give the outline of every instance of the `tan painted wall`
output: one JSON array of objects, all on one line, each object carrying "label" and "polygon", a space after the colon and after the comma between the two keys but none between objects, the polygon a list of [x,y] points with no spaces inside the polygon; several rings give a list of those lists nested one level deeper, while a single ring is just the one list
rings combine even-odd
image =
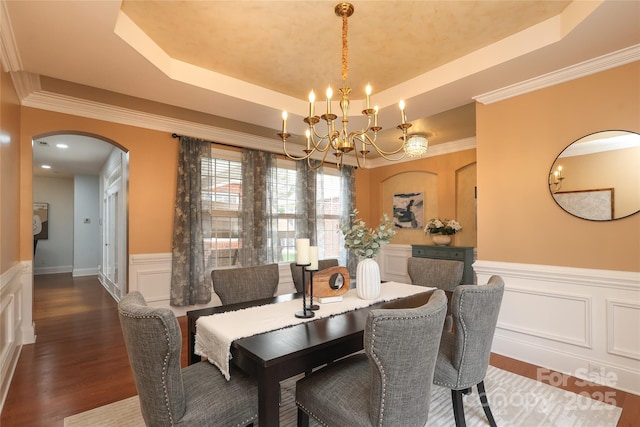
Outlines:
[{"label": "tan painted wall", "polygon": [[584,135],[603,130],[618,129],[640,132],[640,62],[634,63],[492,104],[477,106],[478,218],[478,258],[483,260],[629,271],[640,271],[640,214],[614,221],[596,222],[579,219],[568,214],[556,205],[549,192],[547,182],[549,171],[556,157],[568,144]]},{"label": "tan painted wall", "polygon": [[[19,176],[20,172],[19,165],[20,148],[19,141],[20,115],[20,105],[9,74],[0,69],[0,205],[0,274],[5,272],[20,260],[20,246],[18,229],[20,210]],[[32,226],[30,222],[29,233]],[[33,216],[29,213],[29,219]]]},{"label": "tan painted wall", "polygon": [[23,169],[21,173],[21,220],[20,235],[22,244],[20,249],[21,259],[32,259],[30,242],[31,224],[24,219],[30,217],[32,190],[31,140],[35,136],[49,132],[72,131],[85,132],[110,139],[120,145],[122,149],[129,151],[129,200],[128,209],[129,231],[129,254],[171,252],[173,217],[173,206],[175,194],[178,140],[173,138],[167,133],[30,108],[23,108],[22,115],[21,143],[22,151],[21,160]]},{"label": "tan painted wall", "polygon": [[[425,202],[424,222],[436,216],[449,219],[456,218],[464,228],[452,238],[455,246],[476,246],[476,230],[474,224],[474,189],[476,181],[476,172],[475,168],[476,150],[466,150],[461,152],[425,158],[403,163],[391,163],[387,166],[356,171],[356,205],[363,219],[371,226],[375,226],[383,213],[392,214],[392,202],[393,194],[409,192],[424,192]],[[394,244],[432,244],[431,239],[422,230],[400,229],[390,242]]]}]

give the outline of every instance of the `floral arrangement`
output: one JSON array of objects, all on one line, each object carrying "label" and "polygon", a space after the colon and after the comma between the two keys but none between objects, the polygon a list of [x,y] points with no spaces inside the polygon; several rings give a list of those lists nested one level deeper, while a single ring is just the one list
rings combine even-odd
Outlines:
[{"label": "floral arrangement", "polygon": [[380,219],[381,223],[374,229],[368,228],[363,220],[357,217],[358,213],[356,208],[349,216],[349,220],[342,221],[338,226],[339,230],[343,233],[345,242],[344,245],[345,248],[354,250],[356,255],[361,257],[372,258],[378,254],[381,246],[389,243],[392,237],[396,233],[392,221],[386,213]]},{"label": "floral arrangement", "polygon": [[425,225],[424,231],[429,234],[436,234],[451,235],[455,234],[462,229],[461,225],[457,221],[453,219],[449,220],[442,220],[438,218],[430,219],[426,226]]}]

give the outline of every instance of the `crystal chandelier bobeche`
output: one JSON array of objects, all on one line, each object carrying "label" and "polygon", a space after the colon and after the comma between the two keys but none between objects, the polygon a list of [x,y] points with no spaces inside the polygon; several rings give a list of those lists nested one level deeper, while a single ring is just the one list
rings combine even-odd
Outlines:
[{"label": "crystal chandelier bobeche", "polygon": [[[386,151],[376,144],[377,133],[383,128],[378,125],[378,106],[370,107],[371,85],[366,86],[366,108],[361,112],[367,119],[367,127],[362,130],[348,131],[349,94],[351,90],[347,85],[348,70],[347,19],[355,12],[352,4],[344,2],[335,6],[335,14],[342,19],[342,76],[343,86],[339,90],[342,96],[340,107],[342,114],[342,130],[335,130],[336,115],[331,112],[331,101],[333,94],[331,87],[326,90],[326,113],[319,116],[315,116],[315,95],[312,90],[309,96],[309,115],[302,120],[309,126],[306,132],[306,146],[303,157],[292,155],[287,148],[287,139],[292,135],[287,132],[287,111],[282,112],[282,132],[276,134],[282,139],[284,152],[287,157],[296,160],[307,160],[310,168],[316,169],[323,164],[329,151],[333,151],[338,168],[342,167],[344,154],[354,151],[358,167],[364,167],[370,147],[374,148],[382,157],[388,160],[400,160],[406,155],[410,157],[419,157],[427,151],[428,140],[423,135],[410,135],[406,132],[413,125],[406,120],[405,105],[403,99],[399,103],[401,114],[401,124],[396,127],[402,131],[401,144],[396,150]],[[327,125],[327,132],[324,136],[317,132],[316,126],[323,119]],[[320,163],[314,166],[311,162],[311,156],[316,152],[323,153]],[[356,142],[360,145],[361,149],[357,149]],[[398,157],[390,157],[402,152]]]}]

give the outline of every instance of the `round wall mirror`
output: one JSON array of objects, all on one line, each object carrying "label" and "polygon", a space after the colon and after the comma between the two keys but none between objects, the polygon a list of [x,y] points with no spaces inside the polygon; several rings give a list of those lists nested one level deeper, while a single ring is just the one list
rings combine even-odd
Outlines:
[{"label": "round wall mirror", "polygon": [[640,134],[628,131],[612,130],[599,132],[584,136],[570,144],[558,155],[549,172],[549,187],[551,194],[558,205],[567,212],[579,218],[596,221],[605,221],[619,219],[638,213],[640,209]]}]

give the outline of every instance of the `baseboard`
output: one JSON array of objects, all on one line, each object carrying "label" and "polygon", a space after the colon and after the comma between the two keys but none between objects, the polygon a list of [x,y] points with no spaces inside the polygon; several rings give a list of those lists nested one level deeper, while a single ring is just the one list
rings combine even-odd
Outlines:
[{"label": "baseboard", "polygon": [[640,396],[640,372],[628,369],[624,367],[598,360],[581,357],[544,346],[500,335],[500,331],[496,331],[491,352],[538,366],[544,369],[539,370],[537,379],[546,378],[553,381],[557,384],[566,380],[548,372],[550,370],[588,381],[608,386],[615,389],[635,394]]},{"label": "baseboard", "polygon": [[70,265],[66,266],[62,266],[42,267],[38,267],[34,268],[34,275],[49,274],[67,273],[71,273],[73,271],[73,267]]},{"label": "baseboard", "polygon": [[98,275],[98,267],[94,267],[90,268],[74,268],[72,272],[72,276],[75,277],[94,276]]}]

